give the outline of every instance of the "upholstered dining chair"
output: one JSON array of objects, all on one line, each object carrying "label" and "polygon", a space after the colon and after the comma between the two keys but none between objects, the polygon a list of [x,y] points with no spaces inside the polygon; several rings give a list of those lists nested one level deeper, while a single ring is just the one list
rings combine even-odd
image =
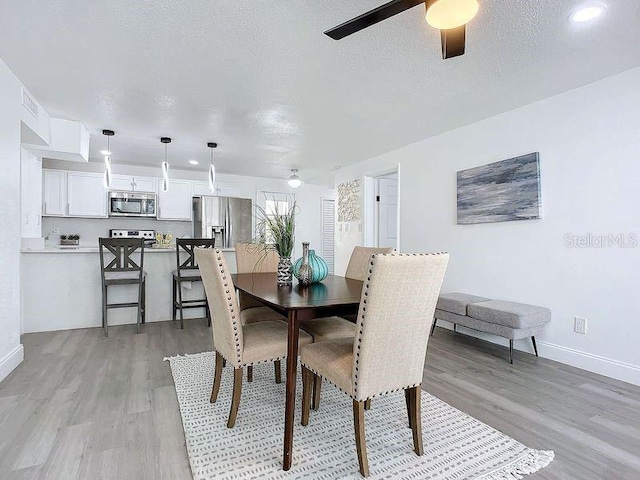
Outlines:
[{"label": "upholstered dining chair", "polygon": [[[219,391],[224,360],[234,368],[234,376],[232,402],[227,424],[228,429],[235,425],[240,401],[242,386],[243,368],[259,363],[281,361],[287,355],[287,324],[280,321],[268,320],[242,325],[237,299],[226,261],[221,250],[197,248],[195,254],[200,271],[212,317],[212,330],[216,352],[214,381],[210,401],[215,404]],[[300,332],[299,347],[313,342],[310,335]]]},{"label": "upholstered dining chair", "polygon": [[[237,243],[235,246],[235,253],[237,273],[276,273],[279,260],[278,254],[273,250],[265,250],[263,246],[255,243]],[[274,320],[287,321],[287,318],[277,312],[253,299],[242,292],[239,292],[239,300],[240,316],[242,324],[245,325],[264,320],[270,321]],[[278,361],[274,364],[276,383],[281,383],[281,363]],[[247,378],[248,382],[253,382],[253,369],[251,366],[247,368]]]},{"label": "upholstered dining chair", "polygon": [[378,254],[371,257],[365,279],[358,315],[356,337],[331,340],[304,346],[301,351],[303,382],[302,425],[307,425],[309,421],[311,394],[314,376],[320,376],[332,383],[352,398],[356,446],[361,474],[366,477],[369,473],[365,437],[364,412],[366,400],[404,389],[409,422],[413,435],[414,451],[419,455],[423,454],[421,415],[421,384],[429,334],[435,308],[449,258],[446,253],[419,255],[395,254]]},{"label": "upholstered dining chair", "polygon": [[[305,323],[302,328],[313,337],[314,342],[319,342],[341,338],[354,338],[356,330],[355,324],[356,320],[355,316],[335,317],[336,316],[317,319]],[[396,249],[384,247],[368,247],[356,246],[352,252],[345,275],[345,277],[362,281],[366,280],[369,263],[372,255],[393,253]],[[313,407],[315,411],[319,408],[321,385],[321,377],[317,377],[314,387],[313,402]],[[368,401],[367,410],[370,404]]]}]

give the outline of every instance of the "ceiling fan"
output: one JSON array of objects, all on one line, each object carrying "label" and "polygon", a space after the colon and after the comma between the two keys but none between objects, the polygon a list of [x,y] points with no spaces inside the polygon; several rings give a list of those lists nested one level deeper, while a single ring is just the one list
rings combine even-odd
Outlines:
[{"label": "ceiling fan", "polygon": [[426,7],[426,21],[433,27],[441,31],[442,54],[444,60],[465,54],[466,24],[475,16],[479,8],[479,0],[393,0],[387,3],[324,32],[328,36],[336,40],[341,39],[416,6],[424,3]]}]

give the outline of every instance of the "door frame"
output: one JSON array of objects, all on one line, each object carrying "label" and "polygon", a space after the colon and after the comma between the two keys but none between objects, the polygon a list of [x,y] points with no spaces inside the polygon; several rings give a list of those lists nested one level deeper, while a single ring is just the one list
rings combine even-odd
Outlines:
[{"label": "door frame", "polygon": [[398,163],[396,167],[382,170],[374,173],[363,175],[363,242],[364,246],[374,247],[378,245],[378,217],[379,213],[376,199],[377,179],[396,173],[398,178],[398,194],[397,217],[397,238],[396,249],[400,252],[401,240],[400,228],[401,196],[401,163]]}]

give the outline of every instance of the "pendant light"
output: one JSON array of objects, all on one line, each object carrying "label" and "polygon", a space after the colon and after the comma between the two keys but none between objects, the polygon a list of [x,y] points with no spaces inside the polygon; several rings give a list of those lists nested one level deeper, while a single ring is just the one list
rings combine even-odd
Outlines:
[{"label": "pendant light", "polygon": [[172,140],[168,137],[161,137],[161,141],[164,145],[164,161],[162,164],[162,173],[163,177],[162,182],[162,191],[164,192],[168,191],[169,187],[169,165],[167,159],[167,146]]},{"label": "pendant light", "polygon": [[211,151],[210,163],[208,171],[208,175],[209,189],[212,194],[215,190],[215,181],[216,173],[214,163],[214,149],[217,148],[217,143],[213,142],[208,142],[207,145]]},{"label": "pendant light", "polygon": [[289,187],[295,189],[299,188],[302,184],[302,183],[301,179],[297,176],[298,169],[291,169],[292,174],[289,178],[287,184],[288,182]]},{"label": "pendant light", "polygon": [[475,17],[479,9],[479,4],[478,0],[426,0],[426,19],[428,24],[435,28],[442,30],[449,30],[466,25],[469,21]]},{"label": "pendant light", "polygon": [[110,141],[110,137],[115,135],[115,132],[113,130],[103,129],[102,134],[106,136],[107,140],[107,149],[100,152],[104,157],[105,166],[104,181],[104,185],[106,189],[110,189],[112,181],[111,160]]}]

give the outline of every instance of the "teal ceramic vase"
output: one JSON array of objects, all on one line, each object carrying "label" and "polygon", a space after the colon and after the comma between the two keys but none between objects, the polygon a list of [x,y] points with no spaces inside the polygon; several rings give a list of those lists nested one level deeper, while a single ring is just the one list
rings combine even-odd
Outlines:
[{"label": "teal ceramic vase", "polygon": [[[314,250],[309,250],[307,256],[307,260],[306,264],[310,267],[311,278],[309,283],[311,284],[320,282],[326,278],[329,272],[327,264],[321,257],[316,255]],[[305,267],[301,273],[301,268],[303,264],[304,256],[294,262],[293,271],[294,276],[300,281],[300,273],[307,274],[308,271]],[[305,246],[303,243],[303,250]],[[305,285],[307,279],[305,278]]]}]

